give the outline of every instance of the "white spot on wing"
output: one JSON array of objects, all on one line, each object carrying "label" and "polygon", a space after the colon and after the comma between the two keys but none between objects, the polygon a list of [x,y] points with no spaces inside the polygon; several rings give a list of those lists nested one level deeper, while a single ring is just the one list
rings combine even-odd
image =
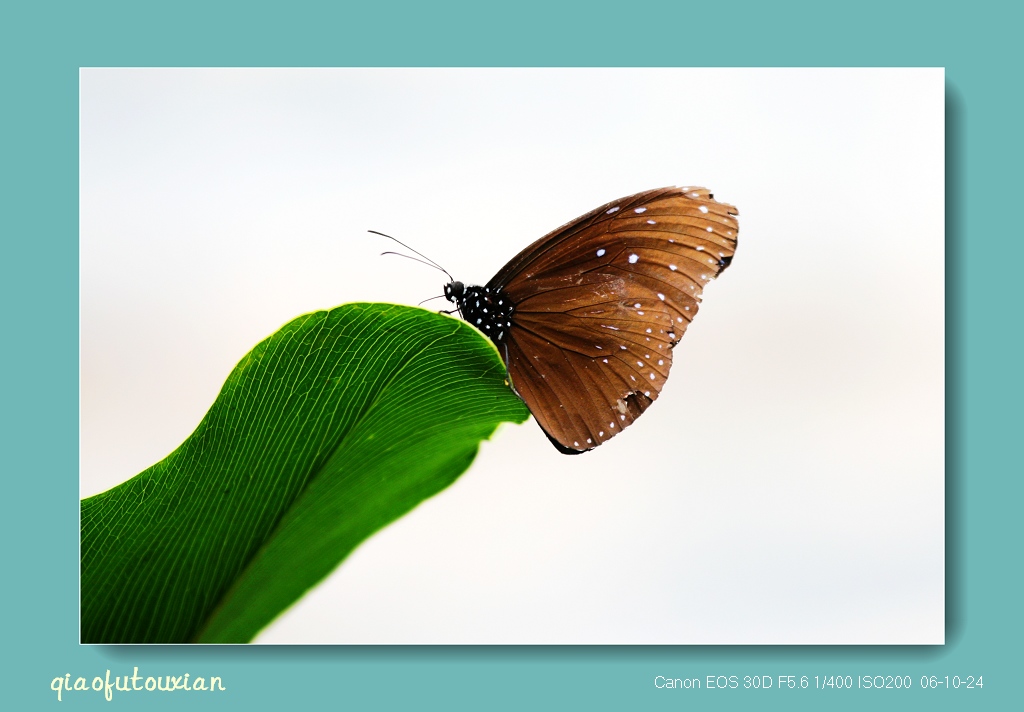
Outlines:
[{"label": "white spot on wing", "polygon": [[701,205],[698,209],[703,213],[708,213],[708,208],[705,206]]},{"label": "white spot on wing", "polygon": [[596,256],[598,257],[602,257],[606,252],[607,251],[603,248],[596,250]]},{"label": "white spot on wing", "polygon": [[665,300],[665,295],[661,293],[657,293],[658,298],[663,301]]},{"label": "white spot on wing", "polygon": [[639,214],[644,212],[648,209],[645,207],[635,208],[635,213],[637,213]]},{"label": "white spot on wing", "polygon": [[630,254],[628,260],[630,264],[635,264],[639,259],[638,255],[636,254]]},{"label": "white spot on wing", "polygon": [[675,271],[677,270],[677,266],[673,264],[670,264],[669,266],[670,270]]},{"label": "white spot on wing", "polygon": [[613,207],[606,211],[606,214],[611,214],[618,211],[621,208],[618,206],[614,207]]}]

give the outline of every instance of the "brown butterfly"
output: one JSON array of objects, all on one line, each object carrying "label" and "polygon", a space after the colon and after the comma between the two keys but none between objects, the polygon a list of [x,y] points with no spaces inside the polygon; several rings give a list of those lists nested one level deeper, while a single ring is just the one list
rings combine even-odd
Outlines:
[{"label": "brown butterfly", "polygon": [[528,407],[559,452],[576,455],[594,448],[630,426],[657,398],[670,372],[673,350],[697,312],[704,286],[728,267],[737,248],[737,208],[717,201],[702,187],[654,189],[607,203],[544,236],[517,255],[483,287],[452,281],[444,287],[444,296],[456,305],[462,317],[492,339],[504,357],[512,387]]}]

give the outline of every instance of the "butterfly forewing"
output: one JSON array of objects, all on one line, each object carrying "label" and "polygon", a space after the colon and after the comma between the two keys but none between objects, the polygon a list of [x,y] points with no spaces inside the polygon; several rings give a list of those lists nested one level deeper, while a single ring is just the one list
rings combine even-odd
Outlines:
[{"label": "butterfly forewing", "polygon": [[668,188],[641,193],[607,204],[553,231],[521,252],[487,284],[490,289],[502,289],[516,306],[505,351],[511,382],[547,434],[563,452],[584,452],[611,438],[634,421],[658,396],[672,364],[672,350],[697,311],[703,287],[730,264],[737,244],[737,211],[733,206],[716,202],[704,188]]}]

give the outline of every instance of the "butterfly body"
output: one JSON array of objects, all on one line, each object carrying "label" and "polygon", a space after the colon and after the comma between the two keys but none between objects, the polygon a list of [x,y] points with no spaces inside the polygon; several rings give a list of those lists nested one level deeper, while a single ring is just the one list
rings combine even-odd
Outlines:
[{"label": "butterfly body", "polygon": [[445,297],[456,304],[463,318],[483,332],[500,347],[510,331],[514,309],[512,301],[503,290],[465,284],[455,281],[445,285]]},{"label": "butterfly body", "polygon": [[666,188],[639,193],[604,205],[547,234],[517,255],[484,286],[468,286],[454,280],[444,287],[445,298],[456,304],[463,318],[493,340],[506,363],[512,387],[525,402],[550,440],[564,454],[578,454],[595,448],[635,421],[659,395],[671,367],[673,350],[698,309],[703,287],[730,265],[738,241],[735,207],[719,202],[704,188]]}]

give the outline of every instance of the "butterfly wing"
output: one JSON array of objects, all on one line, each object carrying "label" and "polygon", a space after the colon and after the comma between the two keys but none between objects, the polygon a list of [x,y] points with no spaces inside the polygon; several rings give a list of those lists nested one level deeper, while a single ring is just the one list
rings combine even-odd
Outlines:
[{"label": "butterfly wing", "polygon": [[592,449],[630,425],[658,396],[671,368],[673,349],[698,310],[703,286],[729,266],[736,248],[738,228],[736,207],[716,201],[704,188],[666,188],[637,194],[605,205],[549,233],[517,255],[487,285],[504,290],[516,306],[507,343],[507,364],[512,383],[550,439],[564,452],[577,453]]}]

